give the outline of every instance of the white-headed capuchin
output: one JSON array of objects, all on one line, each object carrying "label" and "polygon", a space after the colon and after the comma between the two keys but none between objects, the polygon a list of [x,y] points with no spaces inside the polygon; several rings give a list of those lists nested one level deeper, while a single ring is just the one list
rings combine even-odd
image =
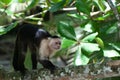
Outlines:
[{"label": "white-headed capuchin", "polygon": [[31,53],[32,65],[32,69],[36,69],[37,67],[37,63],[38,61],[44,66],[42,67],[49,69],[52,73],[55,70],[56,66],[52,64],[49,60],[49,57],[55,52],[60,49],[61,43],[61,41],[59,37],[57,36],[53,36],[51,35],[46,31],[42,29],[40,29],[34,25],[29,24],[25,24],[19,31],[17,35],[17,37],[15,45],[13,60],[13,66],[15,70],[16,71],[20,71],[21,73],[25,73],[26,69],[24,65],[25,58],[26,56],[27,51],[28,47]]}]

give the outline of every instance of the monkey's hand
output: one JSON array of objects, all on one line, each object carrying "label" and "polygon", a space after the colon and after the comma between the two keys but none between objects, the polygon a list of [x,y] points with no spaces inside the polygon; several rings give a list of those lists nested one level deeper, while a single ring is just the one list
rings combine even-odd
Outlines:
[{"label": "monkey's hand", "polygon": [[54,74],[54,69],[55,71],[58,67],[54,65],[51,61],[47,60],[39,60],[39,61],[43,66],[45,68],[50,70],[52,74],[53,72]]}]

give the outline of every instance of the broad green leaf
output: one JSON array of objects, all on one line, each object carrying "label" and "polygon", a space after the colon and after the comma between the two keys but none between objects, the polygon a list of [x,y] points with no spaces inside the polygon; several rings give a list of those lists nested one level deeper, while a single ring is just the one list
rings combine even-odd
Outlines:
[{"label": "broad green leaf", "polygon": [[89,55],[87,56],[91,55],[94,51],[100,51],[99,45],[94,43],[81,43],[81,50],[86,54],[84,55]]},{"label": "broad green leaf", "polygon": [[110,45],[116,50],[120,51],[120,43],[109,43],[109,45]]},{"label": "broad green leaf", "polygon": [[71,46],[75,43],[75,41],[64,38],[63,37],[62,44],[62,48],[67,48]]},{"label": "broad green leaf", "polygon": [[74,64],[78,66],[79,65],[85,65],[89,62],[89,58],[83,54],[82,54],[81,50],[81,46],[79,46],[77,51],[76,52],[74,60]]},{"label": "broad green leaf", "polygon": [[94,20],[84,19],[82,24],[80,25],[83,29],[83,30],[88,32],[91,33],[95,31],[96,22],[92,21]]},{"label": "broad green leaf", "polygon": [[13,0],[0,0],[0,4],[4,4],[7,5]]},{"label": "broad green leaf", "polygon": [[36,6],[39,2],[39,0],[32,0],[30,4],[27,8],[28,9],[30,9]]},{"label": "broad green leaf", "polygon": [[117,26],[116,28],[117,24],[115,23],[116,24],[113,23],[112,27],[111,25],[109,29],[107,29],[106,33],[109,34],[111,34],[117,32]]},{"label": "broad green leaf", "polygon": [[93,32],[93,27],[91,23],[87,23],[84,27],[84,31],[91,32]]},{"label": "broad green leaf", "polygon": [[51,12],[54,12],[62,8],[63,8],[63,7],[66,2],[66,0],[63,0],[59,2],[52,5],[50,9]]},{"label": "broad green leaf", "polygon": [[6,34],[6,33],[15,27],[18,23],[19,22],[14,22],[16,23],[13,23],[10,25],[6,27],[0,26],[0,35]]},{"label": "broad green leaf", "polygon": [[69,39],[77,41],[76,40],[76,35],[73,27],[64,22],[63,23],[62,21],[58,24],[57,29],[61,36],[65,37]]},{"label": "broad green leaf", "polygon": [[[87,24],[89,24],[89,19],[84,19],[81,23],[80,27],[85,28]],[[87,31],[85,29],[83,30]]]},{"label": "broad green leaf", "polygon": [[101,38],[97,37],[95,39],[96,41],[103,50],[104,47],[104,43]]},{"label": "broad green leaf", "polygon": [[92,34],[91,34],[82,39],[82,42],[91,42],[95,39],[98,34],[97,32]]},{"label": "broad green leaf", "polygon": [[27,53],[24,64],[25,64],[25,67],[30,70],[32,69],[32,65],[31,56],[30,50],[28,50]]},{"label": "broad green leaf", "polygon": [[106,7],[104,4],[105,0],[94,0],[95,3],[96,1],[96,3],[99,7],[101,11],[103,11],[107,8]]},{"label": "broad green leaf", "polygon": [[116,50],[104,50],[104,56],[107,57],[120,57],[119,51],[118,53]]},{"label": "broad green leaf", "polygon": [[77,10],[84,13],[88,15],[90,15],[90,10],[87,3],[86,4],[84,0],[76,0],[76,4]]}]

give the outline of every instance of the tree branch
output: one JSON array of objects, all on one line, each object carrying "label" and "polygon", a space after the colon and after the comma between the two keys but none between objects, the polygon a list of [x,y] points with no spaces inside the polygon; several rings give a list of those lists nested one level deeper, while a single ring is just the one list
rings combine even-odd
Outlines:
[{"label": "tree branch", "polygon": [[93,80],[99,78],[97,79],[104,78],[119,77],[120,75],[120,60],[113,60],[115,61],[111,61],[104,63],[106,62],[99,64],[101,63],[95,64],[90,64],[82,66],[72,66],[56,69],[58,70],[55,70],[54,74],[51,74],[49,70],[43,69],[36,70],[32,71],[28,71],[25,75],[24,77],[18,76],[19,74],[15,72],[5,73],[5,71],[2,71],[0,68],[0,80],[6,80],[10,79],[19,80]]}]

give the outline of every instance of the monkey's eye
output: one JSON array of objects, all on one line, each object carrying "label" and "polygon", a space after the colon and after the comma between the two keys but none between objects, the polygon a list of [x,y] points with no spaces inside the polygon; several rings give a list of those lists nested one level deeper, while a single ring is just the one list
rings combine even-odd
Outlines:
[{"label": "monkey's eye", "polygon": [[60,45],[61,45],[61,42],[57,43]]},{"label": "monkey's eye", "polygon": [[58,44],[58,42],[55,42],[55,44]]},{"label": "monkey's eye", "polygon": [[55,44],[57,44],[61,45],[61,42],[55,42]]}]

